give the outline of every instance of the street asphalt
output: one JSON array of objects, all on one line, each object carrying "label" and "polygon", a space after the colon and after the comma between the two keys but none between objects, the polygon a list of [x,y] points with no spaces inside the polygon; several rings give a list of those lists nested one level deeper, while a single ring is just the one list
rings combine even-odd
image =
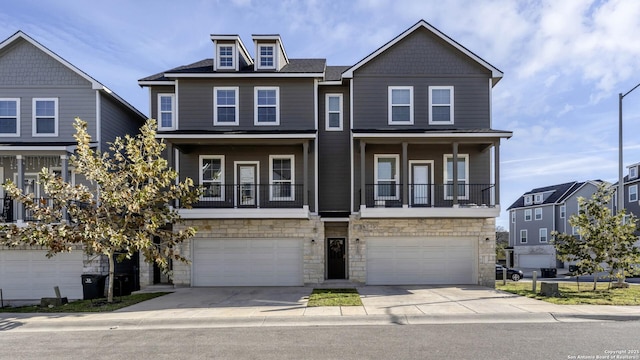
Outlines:
[{"label": "street asphalt", "polygon": [[124,330],[154,329],[282,326],[373,325],[443,324],[480,323],[528,323],[606,321],[640,321],[640,306],[564,305],[557,305],[480,286],[463,285],[459,286],[362,286],[357,288],[362,300],[363,306],[321,307],[307,307],[307,300],[314,287],[227,287],[205,288],[175,288],[171,294],[152,299],[111,313],[72,313],[28,314],[0,313],[0,331],[36,332],[119,329]]}]

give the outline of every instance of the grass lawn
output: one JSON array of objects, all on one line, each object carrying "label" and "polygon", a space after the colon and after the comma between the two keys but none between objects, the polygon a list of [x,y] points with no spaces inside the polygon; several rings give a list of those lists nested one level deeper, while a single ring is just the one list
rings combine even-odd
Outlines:
[{"label": "grass lawn", "polygon": [[593,282],[580,282],[580,287],[574,282],[558,282],[561,297],[549,297],[543,296],[539,293],[541,285],[539,280],[537,287],[537,293],[532,292],[532,282],[508,282],[503,286],[501,280],[496,282],[496,289],[561,305],[577,305],[581,304],[602,305],[636,305],[640,306],[640,286],[632,285],[628,288],[624,289],[612,289],[608,290],[609,283],[598,283],[595,291],[593,291]]},{"label": "grass lawn", "polygon": [[361,306],[362,304],[360,297],[356,289],[314,289],[309,298],[307,306],[309,307],[328,306]]},{"label": "grass lawn", "polygon": [[106,299],[83,300],[73,301],[67,304],[60,306],[48,308],[35,305],[16,307],[8,307],[0,308],[0,312],[19,313],[70,313],[93,312],[110,312],[116,310],[163,295],[169,294],[169,292],[157,292],[153,293],[142,293],[119,297],[114,297],[114,302],[110,304],[106,303]]}]

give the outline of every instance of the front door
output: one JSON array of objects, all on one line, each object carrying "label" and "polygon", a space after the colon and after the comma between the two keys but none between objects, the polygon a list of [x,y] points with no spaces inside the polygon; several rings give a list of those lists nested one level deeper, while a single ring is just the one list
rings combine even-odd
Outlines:
[{"label": "front door", "polygon": [[327,279],[346,279],[346,257],[345,246],[346,238],[327,238],[327,252],[328,264]]},{"label": "front door", "polygon": [[413,163],[411,166],[411,205],[414,206],[429,206],[431,202],[431,194],[430,171],[431,165],[427,163]]},{"label": "front door", "polygon": [[237,205],[241,207],[255,207],[257,204],[257,189],[256,174],[257,165],[253,164],[239,164],[237,167],[238,180],[237,199]]}]

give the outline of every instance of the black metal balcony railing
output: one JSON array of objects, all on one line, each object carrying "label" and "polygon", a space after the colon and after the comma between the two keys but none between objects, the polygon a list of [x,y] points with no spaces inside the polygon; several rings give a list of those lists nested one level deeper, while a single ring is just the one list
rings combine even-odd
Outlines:
[{"label": "black metal balcony railing", "polygon": [[[410,207],[453,207],[454,203],[453,198],[453,184],[409,184],[407,205]],[[366,184],[365,195],[365,205],[368,207],[382,207],[389,208],[403,206],[403,184],[389,182],[384,183],[372,184]],[[462,207],[467,206],[478,206],[495,207],[494,196],[495,184],[466,184],[458,183],[457,204]]]},{"label": "black metal balcony railing", "polygon": [[277,184],[221,184],[210,183],[206,184],[202,184],[203,194],[198,202],[192,205],[195,208],[303,208],[303,193],[304,187],[300,184],[281,183]]}]

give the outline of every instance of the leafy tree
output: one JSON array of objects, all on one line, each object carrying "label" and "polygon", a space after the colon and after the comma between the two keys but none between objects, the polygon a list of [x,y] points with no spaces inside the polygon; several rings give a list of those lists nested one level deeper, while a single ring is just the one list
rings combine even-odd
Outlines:
[{"label": "leafy tree", "polygon": [[[156,263],[164,272],[169,272],[169,259],[188,261],[176,250],[178,245],[195,234],[195,229],[190,227],[177,232],[172,231],[168,225],[182,222],[177,210],[169,206],[176,200],[188,207],[198,199],[199,190],[195,188],[192,180],[188,178],[181,182],[176,181],[178,175],[175,170],[168,168],[168,162],[161,156],[166,144],[155,138],[156,121],[151,119],[141,127],[139,135],[115,139],[110,145],[108,152],[96,152],[91,147],[86,122],[77,118],[74,126],[76,130],[77,151],[70,159],[70,165],[90,183],[91,187],[80,184],[72,185],[43,167],[38,180],[48,200],[34,198],[34,194],[23,194],[20,188],[10,181],[5,186],[7,193],[23,204],[36,221],[28,222],[24,226],[8,225],[0,243],[9,247],[22,245],[41,246],[48,250],[47,256],[51,257],[60,252],[70,251],[79,244],[88,255],[105,255],[109,260],[108,302],[113,302],[114,254],[118,254],[118,261],[131,257],[135,252],[140,251],[148,263]],[[154,235],[162,238],[162,244],[153,244]]]},{"label": "leafy tree", "polygon": [[[601,184],[590,200],[578,198],[579,213],[570,216],[569,223],[572,227],[576,227],[578,236],[564,233],[552,232],[558,256],[562,261],[575,261],[582,274],[594,274],[605,271],[609,271],[609,278],[618,278],[621,282],[632,270],[632,265],[640,262],[640,250],[633,245],[637,239],[634,233],[636,226],[636,218],[633,214],[626,216],[624,209],[614,215],[609,207],[614,189]],[[597,276],[594,276],[594,291],[596,287]]]},{"label": "leafy tree", "polygon": [[496,259],[506,259],[505,248],[509,246],[509,232],[505,228],[501,226],[496,226]]}]

